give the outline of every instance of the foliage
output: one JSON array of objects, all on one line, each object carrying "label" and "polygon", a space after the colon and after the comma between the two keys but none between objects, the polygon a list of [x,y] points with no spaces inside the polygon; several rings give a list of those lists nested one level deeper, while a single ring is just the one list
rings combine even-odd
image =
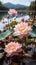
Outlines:
[{"label": "foliage", "polygon": [[34,40],[29,39],[27,40],[26,41],[27,46],[28,45],[34,42]]},{"label": "foliage", "polygon": [[29,9],[31,10],[35,10],[36,8],[36,1],[32,1],[34,2],[31,2]]},{"label": "foliage", "polygon": [[1,1],[0,3],[0,10],[8,10],[8,8],[3,5]]}]

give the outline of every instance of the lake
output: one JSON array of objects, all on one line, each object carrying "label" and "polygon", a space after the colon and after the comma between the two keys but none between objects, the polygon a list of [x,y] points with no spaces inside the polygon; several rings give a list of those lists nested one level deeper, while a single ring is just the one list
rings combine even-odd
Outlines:
[{"label": "lake", "polygon": [[[25,13],[22,13],[22,16],[21,13],[18,13],[18,17],[17,19],[19,22],[20,17],[21,19],[23,16],[26,21],[29,17],[30,16]],[[7,15],[7,12],[0,12],[0,20]]]},{"label": "lake", "polygon": [[0,12],[0,21],[3,17],[3,16],[7,14],[6,12]]}]

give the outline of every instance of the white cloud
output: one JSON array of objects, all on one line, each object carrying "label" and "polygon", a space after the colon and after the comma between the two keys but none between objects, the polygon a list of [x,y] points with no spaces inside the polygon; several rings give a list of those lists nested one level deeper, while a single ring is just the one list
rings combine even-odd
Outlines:
[{"label": "white cloud", "polygon": [[14,4],[21,4],[26,5],[30,5],[30,3],[31,1],[35,1],[36,0],[0,0],[1,1],[4,3],[9,2],[13,3]]}]

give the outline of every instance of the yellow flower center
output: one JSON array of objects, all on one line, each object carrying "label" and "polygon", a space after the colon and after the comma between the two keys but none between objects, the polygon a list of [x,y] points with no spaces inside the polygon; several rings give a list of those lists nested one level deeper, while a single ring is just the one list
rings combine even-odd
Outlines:
[{"label": "yellow flower center", "polygon": [[18,29],[20,30],[19,31],[21,32],[26,28],[22,27]]},{"label": "yellow flower center", "polygon": [[7,48],[10,50],[15,50],[16,48],[14,45]]}]

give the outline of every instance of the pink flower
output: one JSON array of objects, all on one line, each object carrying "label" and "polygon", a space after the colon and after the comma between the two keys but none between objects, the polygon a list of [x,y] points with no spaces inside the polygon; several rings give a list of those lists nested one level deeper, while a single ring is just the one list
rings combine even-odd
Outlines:
[{"label": "pink flower", "polygon": [[11,33],[9,36],[9,40],[11,41],[13,37]]},{"label": "pink flower", "polygon": [[14,9],[10,9],[8,12],[10,16],[14,16],[17,15],[17,11]]},{"label": "pink flower", "polygon": [[24,18],[21,18],[21,21],[24,22]]},{"label": "pink flower", "polygon": [[6,24],[4,28],[5,30],[9,29],[9,26],[7,25]]},{"label": "pink flower", "polygon": [[22,23],[19,23],[15,26],[13,35],[15,36],[19,36],[19,37],[23,38],[24,35],[25,37],[28,33],[29,32],[31,31],[31,26],[28,26],[28,23],[24,22],[20,22]]},{"label": "pink flower", "polygon": [[3,19],[0,21],[3,23],[7,22]]},{"label": "pink flower", "polygon": [[[18,52],[16,51],[22,47],[22,45],[17,42],[11,42],[9,43],[5,46],[5,47],[4,51],[7,52],[8,57],[9,56],[11,56],[11,53],[13,57],[13,53]],[[15,55],[15,54],[14,53],[14,55]]]}]

